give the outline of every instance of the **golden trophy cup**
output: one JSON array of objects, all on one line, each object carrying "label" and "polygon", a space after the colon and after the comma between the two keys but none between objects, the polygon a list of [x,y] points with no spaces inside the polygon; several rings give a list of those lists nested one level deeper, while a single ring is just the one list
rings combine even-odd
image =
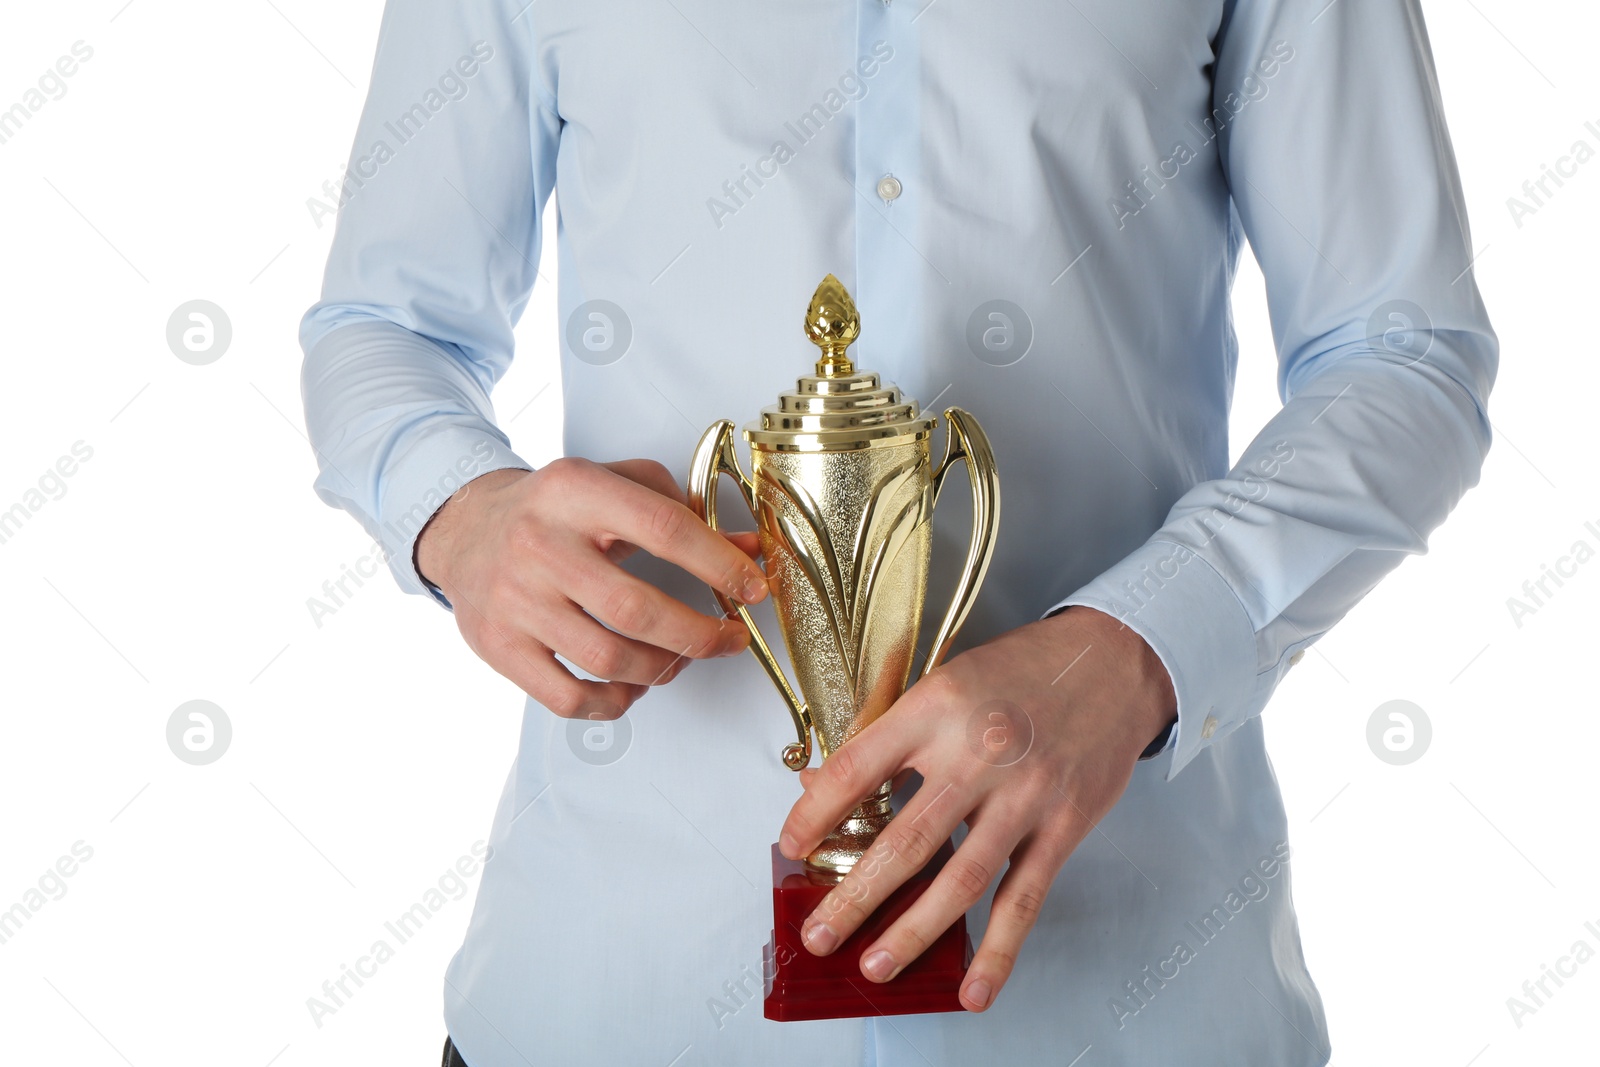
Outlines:
[{"label": "golden trophy cup", "polygon": [[[943,459],[933,467],[930,442],[937,420],[874,373],[856,370],[846,352],[859,333],[859,314],[846,288],[830,273],[817,288],[805,316],[805,333],[822,351],[814,370],[742,432],[751,450],[751,475],[744,475],[734,449],[734,423],[720,420],[703,435],[692,460],[686,489],[691,508],[716,529],[719,474],[730,474],[755,519],[776,618],[798,682],[798,694],[746,608],[717,593],[721,608],[749,628],[751,648],[789,708],[798,738],[783,750],[783,763],[795,772],[810,764],[814,738],[824,760],[887,710],[908,687],[916,653],[932,555],[932,516],[947,476],[960,460],[968,465],[972,496],[972,538],[952,597],[918,677],[938,666],[969,611],[994,551],[1000,501],[996,465],[988,439],[972,416],[954,406],[943,413],[948,424]],[[960,1010],[955,991],[972,951],[961,922],[942,957],[936,946],[889,984],[869,990],[855,966],[860,947],[911,903],[892,896],[833,957],[812,957],[798,946],[798,926],[812,906],[856,865],[890,821],[892,782],[870,794],[800,865],[786,860],[773,847],[776,926],[767,961],[767,1016],[786,1019],[845,1017],[913,1011]],[[913,900],[927,885],[920,877],[901,887]]]}]

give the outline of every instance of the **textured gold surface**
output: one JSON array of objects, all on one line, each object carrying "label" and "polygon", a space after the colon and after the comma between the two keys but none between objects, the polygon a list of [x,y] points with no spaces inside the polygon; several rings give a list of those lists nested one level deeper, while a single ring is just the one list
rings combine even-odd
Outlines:
[{"label": "textured gold surface", "polygon": [[[905,690],[916,649],[931,554],[932,485],[927,442],[915,439],[905,444],[859,452],[752,452],[760,541],[779,625],[824,759],[886,711]],[[877,798],[861,805],[806,858],[809,867],[842,873],[852,869],[890,819],[886,786]]]},{"label": "textured gold surface", "polygon": [[851,453],[785,453],[754,450],[752,456],[760,540],[779,625],[824,758],[873,721],[904,692],[916,649],[931,551],[932,486],[927,442],[917,442]]},{"label": "textured gold surface", "polygon": [[[824,759],[877,719],[902,695],[910,679],[926,592],[932,544],[931,515],[947,475],[957,462],[967,462],[973,494],[973,536],[951,603],[940,624],[922,671],[924,675],[941,661],[970,607],[992,556],[999,515],[999,487],[992,449],[977,422],[959,408],[946,409],[949,426],[944,458],[933,468],[929,441],[935,418],[920,414],[916,403],[869,372],[856,372],[844,351],[860,330],[855,304],[831,273],[818,288],[806,317],[806,334],[824,350],[815,377],[804,378],[744,432],[751,445],[752,472],[745,477],[733,449],[733,423],[720,420],[704,434],[690,467],[689,503],[712,527],[717,528],[716,487],[721,473],[732,475],[755,518],[775,611],[803,702],[746,609],[718,593],[718,602],[751,631],[753,652],[787,703],[799,738],[784,750],[784,764],[797,771],[810,761],[813,732]],[[834,877],[850,871],[890,819],[888,782],[857,807],[806,860],[812,870]]]}]

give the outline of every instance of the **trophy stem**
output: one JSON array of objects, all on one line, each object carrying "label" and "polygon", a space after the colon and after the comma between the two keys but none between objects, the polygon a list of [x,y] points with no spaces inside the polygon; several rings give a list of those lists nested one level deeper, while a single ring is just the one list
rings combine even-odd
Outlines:
[{"label": "trophy stem", "polygon": [[893,814],[890,802],[893,786],[892,781],[885,783],[853,809],[843,822],[804,860],[808,878],[819,884],[835,884],[851,871],[891,820]]}]

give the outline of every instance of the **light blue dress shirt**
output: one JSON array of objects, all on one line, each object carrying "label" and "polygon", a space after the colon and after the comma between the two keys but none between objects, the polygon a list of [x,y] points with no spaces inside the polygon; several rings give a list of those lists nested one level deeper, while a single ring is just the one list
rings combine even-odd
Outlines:
[{"label": "light blue dress shirt", "polygon": [[[470,928],[445,980],[445,1021],[471,1067],[564,1064],[646,1065],[1325,1064],[1329,1033],[1296,933],[1285,818],[1258,717],[1284,671],[1442,520],[1480,472],[1498,349],[1474,284],[1464,207],[1418,0],[799,0],[755,6],[706,0],[389,0],[321,299],[303,319],[304,394],[321,495],[385,542],[401,587],[426,592],[411,562],[416,532],[451,490],[482,472],[526,463],[496,425],[489,395],[513,356],[512,330],[535,282],[543,205],[557,192],[565,451],[596,460],[655,457],[681,477],[700,431],[723,416],[742,424],[807,371],[815,355],[798,329],[805,300],[827,271],[846,281],[863,313],[855,359],[929,405],[966,407],[987,427],[998,457],[1006,506],[995,559],[958,650],[1072,603],[1114,612],[1146,638],[1173,674],[1180,722],[1161,756],[1139,764],[1123,799],[1064,867],[1008,986],[988,1013],[778,1024],[761,1018],[760,957],[771,923],[769,848],[799,787],[778,761],[789,720],[753,657],[697,664],[608,727],[563,721],[529,700]],[[1226,426],[1237,356],[1228,293],[1246,239],[1265,271],[1284,405],[1230,468]],[[946,582],[965,550],[966,519],[953,499],[936,516],[935,570]],[[630,566],[694,605],[712,607],[702,586],[644,559]],[[986,924],[987,899],[968,915],[975,940]]]}]

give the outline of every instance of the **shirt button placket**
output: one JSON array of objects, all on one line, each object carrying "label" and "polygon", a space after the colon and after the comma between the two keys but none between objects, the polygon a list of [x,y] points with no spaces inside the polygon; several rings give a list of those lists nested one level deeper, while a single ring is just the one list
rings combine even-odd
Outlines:
[{"label": "shirt button placket", "polygon": [[901,361],[919,349],[919,333],[924,326],[919,296],[927,266],[915,247],[920,210],[916,184],[921,164],[918,39],[925,27],[911,24],[917,5],[893,5],[887,0],[857,0],[857,34],[852,62],[862,88],[853,105],[855,116],[854,156],[856,295],[865,318],[859,358],[886,378],[911,389],[916,383],[903,377],[915,371]]}]

